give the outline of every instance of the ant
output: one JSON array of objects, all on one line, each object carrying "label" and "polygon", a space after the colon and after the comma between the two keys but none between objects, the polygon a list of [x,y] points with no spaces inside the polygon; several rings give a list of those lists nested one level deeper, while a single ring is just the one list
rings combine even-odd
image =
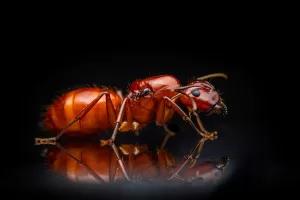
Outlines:
[{"label": "ant", "polygon": [[[97,132],[103,132],[110,128],[115,128],[110,139],[100,141],[101,146],[108,145],[112,147],[117,157],[120,166],[127,180],[130,180],[120,156],[117,148],[114,142],[118,132],[136,131],[137,132],[151,122],[155,121],[157,125],[162,125],[165,129],[167,133],[161,147],[162,150],[166,144],[169,137],[175,134],[168,129],[166,124],[173,116],[176,112],[195,129],[198,134],[202,136],[193,151],[197,151],[197,155],[193,157],[193,153],[189,155],[187,160],[182,165],[169,179],[171,179],[177,175],[190,160],[195,163],[201,152],[205,141],[217,139],[217,131],[210,132],[206,131],[197,112],[207,112],[210,114],[214,113],[227,115],[227,108],[216,88],[206,80],[211,78],[220,77],[227,79],[227,75],[222,73],[216,73],[198,78],[185,86],[181,86],[179,80],[171,75],[160,75],[134,81],[130,86],[128,94],[123,98],[121,91],[117,91],[107,88],[81,88],[66,93],[56,100],[48,109],[45,115],[44,125],[53,132],[57,133],[56,137],[46,139],[36,138],[36,144],[54,143],[64,134],[72,136],[84,136],[93,134]],[[177,105],[180,102],[189,109],[189,116]],[[192,113],[196,118],[198,127],[192,122],[191,117]]]}]

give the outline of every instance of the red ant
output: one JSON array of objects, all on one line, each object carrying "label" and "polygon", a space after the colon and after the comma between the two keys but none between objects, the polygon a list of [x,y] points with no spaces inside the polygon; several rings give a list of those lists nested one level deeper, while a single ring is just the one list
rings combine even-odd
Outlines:
[{"label": "red ant", "polygon": [[[113,134],[109,140],[101,140],[101,146],[109,145],[112,147],[117,156],[118,161],[126,178],[130,180],[114,142],[118,132],[137,131],[151,122],[155,120],[157,125],[163,125],[167,133],[161,147],[163,149],[169,137],[174,135],[165,125],[167,121],[171,119],[176,112],[195,129],[197,133],[203,137],[197,144],[193,152],[198,148],[197,154],[194,158],[192,153],[182,165],[170,178],[171,179],[177,175],[187,163],[190,160],[195,163],[200,154],[206,140],[213,140],[217,138],[217,132],[208,132],[204,128],[197,112],[220,113],[227,115],[227,108],[219,94],[211,84],[206,80],[210,78],[219,77],[228,78],[224,73],[217,73],[201,77],[190,83],[186,86],[181,87],[179,80],[170,75],[160,75],[134,81],[130,86],[130,92],[123,98],[120,92],[105,88],[83,88],[71,91],[58,98],[48,109],[45,116],[44,125],[52,131],[57,133],[56,137],[46,139],[36,138],[36,144],[49,143],[57,141],[63,134],[81,136],[102,132],[110,128],[114,127]],[[189,116],[176,104],[180,102],[189,108]],[[190,118],[192,113],[196,118],[199,130]]]}]

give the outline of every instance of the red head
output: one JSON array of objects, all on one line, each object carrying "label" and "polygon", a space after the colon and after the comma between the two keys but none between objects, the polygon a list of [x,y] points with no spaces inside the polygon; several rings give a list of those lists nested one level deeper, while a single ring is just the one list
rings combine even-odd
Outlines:
[{"label": "red head", "polygon": [[206,81],[200,80],[201,81],[196,81],[192,82],[186,86],[182,87],[176,90],[186,95],[181,95],[180,99],[183,104],[190,108],[193,108],[193,101],[196,105],[195,106],[198,111],[203,112],[216,113],[226,115],[227,113],[227,108],[219,94],[215,89],[210,83]]}]

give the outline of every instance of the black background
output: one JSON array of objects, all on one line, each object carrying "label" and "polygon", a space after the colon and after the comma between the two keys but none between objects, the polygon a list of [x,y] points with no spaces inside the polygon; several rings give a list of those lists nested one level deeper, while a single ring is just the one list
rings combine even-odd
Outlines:
[{"label": "black background", "polygon": [[[17,128],[15,147],[11,147],[14,155],[9,157],[14,164],[4,176],[8,180],[2,184],[9,189],[5,191],[11,194],[21,194],[25,196],[54,197],[65,197],[70,196],[80,198],[94,197],[98,198],[109,197],[130,197],[135,196],[130,189],[131,194],[118,190],[100,190],[89,194],[89,189],[82,187],[82,192],[78,186],[70,185],[65,188],[58,184],[70,184],[64,180],[54,181],[48,176],[55,176],[40,165],[41,159],[39,155],[41,148],[33,145],[33,138],[42,136],[37,126],[40,119],[40,109],[42,105],[51,103],[51,99],[61,90],[77,85],[92,83],[116,86],[124,91],[129,83],[137,78],[144,78],[150,75],[171,74],[177,77],[184,84],[188,83],[189,78],[220,72],[228,74],[229,80],[216,79],[212,81],[216,88],[220,89],[228,106],[229,113],[226,119],[219,116],[202,117],[207,130],[218,130],[220,139],[209,144],[204,148],[203,157],[230,155],[236,165],[233,175],[221,186],[214,191],[210,198],[219,197],[229,194],[233,197],[240,197],[246,194],[251,197],[256,197],[259,193],[276,194],[282,182],[280,174],[285,170],[285,163],[277,162],[282,155],[276,146],[275,139],[280,136],[276,128],[272,127],[274,109],[272,97],[273,91],[271,75],[276,71],[267,69],[271,66],[263,60],[268,56],[256,43],[236,41],[220,47],[212,44],[207,47],[200,41],[184,39],[180,40],[124,40],[120,41],[108,40],[95,44],[90,42],[80,43],[73,40],[66,42],[67,38],[42,40],[31,44],[30,48],[23,48],[22,51],[25,56],[24,63],[18,70],[18,87],[21,91],[17,96],[25,97],[15,101],[22,105],[19,111],[23,117],[16,119],[13,129]],[[188,153],[195,141],[195,135],[188,125],[175,118],[173,122],[179,126],[179,132],[168,144],[168,149],[179,158]],[[127,142],[129,138],[140,143],[149,143],[153,148],[160,143],[163,137],[163,130],[151,125],[142,132],[139,138],[130,133],[118,136],[118,140]],[[196,191],[188,192],[177,189],[173,192],[178,198],[180,194],[189,197],[201,198]],[[156,194],[162,197],[168,193],[161,191]]]}]

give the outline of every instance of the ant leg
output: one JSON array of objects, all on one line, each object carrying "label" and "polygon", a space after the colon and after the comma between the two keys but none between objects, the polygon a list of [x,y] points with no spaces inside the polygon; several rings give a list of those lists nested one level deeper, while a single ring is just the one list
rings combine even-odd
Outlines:
[{"label": "ant leg", "polygon": [[165,100],[164,99],[159,103],[158,108],[156,112],[156,124],[160,126],[161,125],[162,125],[165,131],[165,136],[162,143],[160,147],[161,150],[163,150],[166,145],[166,144],[168,140],[171,136],[175,136],[175,133],[170,130],[169,129],[166,124],[168,120],[172,117],[174,113],[174,109],[167,107]]},{"label": "ant leg", "polygon": [[122,119],[121,119],[123,116],[124,115],[127,102],[129,100],[128,96],[127,98],[125,98],[121,106],[116,122],[116,125],[114,129],[113,133],[111,137],[111,140],[114,141],[118,132],[118,130],[120,127]]},{"label": "ant leg", "polygon": [[[217,139],[217,135],[216,137],[217,132],[213,132],[211,133],[207,132],[203,126],[203,125],[198,114],[194,111],[191,111],[191,109],[189,114],[193,113],[193,114],[196,118],[196,120],[200,130],[205,133],[207,137],[209,137],[210,140]],[[215,73],[213,74],[212,74],[204,76],[197,78],[197,80],[205,80],[210,78],[221,77],[227,79],[228,79],[228,76],[226,74],[222,73]],[[198,150],[197,153],[197,154],[191,162],[190,167],[193,167],[195,165],[196,161],[199,157],[201,153],[203,146],[204,145],[200,145]]]},{"label": "ant leg", "polygon": [[124,111],[128,97],[123,100],[119,113],[117,118],[115,112],[113,105],[111,101],[109,102],[108,100],[106,105],[107,107],[107,115],[112,126],[116,125],[115,126],[113,134],[109,140],[100,140],[100,145],[103,146],[110,145],[115,153],[117,157],[118,162],[126,179],[130,181],[130,179],[126,170],[123,162],[116,146],[114,143],[115,138],[121,123],[122,118],[124,113]]},{"label": "ant leg", "polygon": [[194,148],[191,153],[187,158],[181,165],[170,177],[170,178],[167,179],[170,180],[177,176],[182,170],[188,162],[188,161],[192,160],[194,154],[199,147],[200,146],[202,145],[203,147],[203,145],[206,140],[206,138],[202,138],[197,144]]},{"label": "ant leg", "polygon": [[164,99],[160,104],[157,113],[157,122],[160,123],[165,123],[164,115],[165,101],[167,101],[172,104],[171,105],[174,110],[182,116],[183,120],[188,121],[189,124],[195,129],[197,133],[203,137],[200,141],[196,147],[197,148],[193,150],[193,152],[188,158],[182,165],[172,176],[170,179],[177,175],[183,168],[187,163],[188,161],[192,160],[192,162],[189,164],[193,165],[193,161],[196,159],[192,156],[197,149],[198,147],[198,152],[197,156],[200,155],[202,149],[205,141],[209,139],[211,140],[216,139],[216,135],[215,137],[216,132],[211,133],[207,134],[207,131],[204,133],[199,130],[186,113],[173,101],[168,97],[167,98],[166,96],[162,98]]},{"label": "ant leg", "polygon": [[213,73],[215,74],[211,74],[197,78],[197,80],[205,80],[210,78],[221,77],[227,79],[228,77],[226,74],[222,73]]},{"label": "ant leg", "polygon": [[[196,131],[199,134],[207,140],[212,140],[217,139],[217,133],[216,131],[212,132],[211,133],[205,130],[199,116],[196,111],[196,109],[189,109],[189,115],[190,117],[188,117],[180,107],[171,99],[167,97],[165,97],[163,98],[170,102],[174,110],[180,114],[183,118],[183,119],[188,121],[190,124]],[[199,145],[198,151],[196,156],[191,158],[191,160],[190,167],[194,166],[194,165],[196,162],[201,153],[204,143],[203,141],[203,144]],[[196,127],[191,120],[191,112],[192,112],[195,117],[196,117],[198,126],[199,126],[199,129],[197,128]],[[199,130],[200,128],[200,132]]]},{"label": "ant leg", "polygon": [[[110,111],[114,111],[112,107],[111,108],[109,104],[107,104],[107,107],[108,117],[112,119],[114,118],[115,120],[110,121],[112,125],[115,124],[115,127],[112,135],[110,139],[108,140],[100,140],[100,142],[101,146],[110,145],[115,153],[117,157],[118,162],[126,179],[130,181],[130,179],[126,170],[123,162],[121,158],[117,148],[115,144],[114,143],[115,138],[121,123],[121,122],[124,112],[126,104],[129,98],[128,97],[123,100],[117,119],[115,116],[113,112]],[[115,121],[114,122],[114,123],[111,122]],[[110,105],[112,106],[112,104]]]},{"label": "ant leg", "polygon": [[[166,126],[168,125],[164,124],[163,123],[163,127],[164,129],[166,134],[160,148],[162,151],[166,145],[167,142],[171,136],[175,136],[177,134],[173,132]],[[167,120],[172,117],[174,112],[172,112],[166,113],[165,111],[165,115],[167,115],[167,119],[165,119],[165,124]],[[181,94],[178,94],[174,96],[170,99],[173,101],[174,101],[179,98]],[[164,108],[162,107],[159,109],[165,109],[165,106]]]},{"label": "ant leg", "polygon": [[[114,126],[114,123],[115,125],[114,130],[112,135],[110,139],[108,140],[100,140],[100,142],[101,146],[110,145],[112,145],[114,142],[119,129],[121,124],[123,115],[124,115],[127,102],[129,98],[127,96],[123,101],[119,112],[117,117],[115,121],[116,122],[111,124]],[[110,116],[109,110],[108,112],[108,116]],[[126,111],[127,113],[127,108]]]},{"label": "ant leg", "polygon": [[112,182],[110,183],[114,182],[117,168],[118,164],[116,154],[113,152],[110,157],[109,173],[109,182]]},{"label": "ant leg", "polygon": [[[171,108],[166,105],[166,101],[165,98],[161,101],[158,107],[156,115],[156,123],[159,125],[163,125],[163,127],[165,130],[166,134],[162,143],[160,149],[163,149],[166,145],[167,142],[170,137],[175,135],[175,133],[169,130],[167,126],[166,127],[166,123],[173,115],[175,110],[182,116],[186,116],[186,115],[183,110],[180,109],[174,101],[178,98],[179,98],[181,94],[178,94],[176,95],[170,99],[168,99],[171,103]],[[174,105],[178,107],[178,110],[174,109]],[[195,125],[191,125],[193,126],[197,129]],[[193,122],[191,121],[190,121],[191,123]]]},{"label": "ant leg", "polygon": [[132,179],[133,175],[134,167],[135,154],[134,153],[135,147],[133,146],[129,149],[128,156],[128,173],[130,178]]},{"label": "ant leg", "polygon": [[[110,103],[112,104],[109,93],[108,92],[104,92],[99,95],[88,105],[76,116],[74,120],[69,123],[65,128],[61,130],[59,134],[55,137],[49,138],[47,139],[35,138],[36,143],[34,144],[38,145],[42,144],[53,143],[53,142],[58,140],[68,129],[70,127],[75,123],[78,121],[79,121],[84,118],[84,117],[96,104],[101,98],[104,94],[105,95],[107,99],[107,103],[111,102]],[[111,122],[111,119],[110,120]]]},{"label": "ant leg", "polygon": [[215,131],[211,132],[211,133],[206,130],[203,125],[201,121],[199,116],[196,111],[194,111],[191,109],[189,109],[189,115],[191,119],[191,115],[192,113],[195,117],[199,128],[201,132],[203,132],[207,135],[212,135],[212,138],[214,134],[215,135],[218,133]]},{"label": "ant leg", "polygon": [[170,130],[169,129],[165,123],[163,126],[163,127],[166,133],[166,134],[162,143],[160,149],[164,149],[164,147],[165,147],[168,140],[171,136],[175,136],[176,134]]},{"label": "ant leg", "polygon": [[112,142],[111,146],[113,149],[115,153],[115,154],[117,157],[118,162],[121,168],[124,175],[128,181],[131,181],[131,179],[130,179],[126,170],[123,162],[121,158],[117,148],[115,144],[113,143]]},{"label": "ant leg", "polygon": [[168,97],[164,96],[162,101],[161,101],[156,114],[156,120],[157,124],[165,124],[168,119],[165,118],[165,113],[166,101],[168,101],[171,105],[174,110],[183,118],[183,120],[188,122],[193,128],[197,133],[203,137],[207,136],[199,130],[186,113],[173,101]]},{"label": "ant leg", "polygon": [[133,179],[135,175],[135,177],[136,177],[140,176],[136,173],[135,172],[135,160],[137,155],[148,152],[148,146],[146,145],[140,145],[126,144],[122,144],[119,146],[119,150],[123,153],[122,154],[126,156],[128,172],[130,179]]},{"label": "ant leg", "polygon": [[[205,134],[205,136],[210,136],[207,138],[212,140],[214,139],[216,134],[218,133],[216,132],[214,132],[210,133],[204,129],[204,128],[196,111],[197,111],[197,106],[194,100],[189,96],[183,92],[179,90],[178,89],[180,88],[177,88],[178,92],[182,94],[182,95],[186,95],[190,100],[192,104],[192,107],[194,108],[189,108],[189,117],[191,120],[191,113],[193,113],[195,117],[196,115],[198,125],[200,129],[201,132]],[[172,107],[178,112],[180,108],[176,105],[178,104],[173,104],[175,103],[170,101],[172,100],[167,97],[165,97],[166,99],[172,103],[172,105],[176,106],[177,107]],[[204,137],[203,134],[202,136]],[[183,86],[182,88],[184,88]]]},{"label": "ant leg", "polygon": [[63,147],[57,142],[55,143],[57,144],[55,144],[57,148],[58,148],[65,154],[71,158],[79,165],[91,175],[97,180],[102,183],[106,183],[102,178],[89,167],[83,162],[80,160],[79,160],[72,155]]},{"label": "ant leg", "polygon": [[165,150],[161,149],[157,149],[157,166],[159,170],[159,172],[160,178],[164,179],[168,176],[168,172],[170,168],[172,168],[175,164],[173,157]]},{"label": "ant leg", "polygon": [[203,148],[204,144],[205,141],[204,141],[202,142],[201,142],[198,148],[196,156],[192,156],[190,160],[189,168],[190,168],[194,167],[196,163],[198,158],[199,158]]},{"label": "ant leg", "polygon": [[[198,114],[190,109],[189,110],[189,115],[191,115],[191,113],[195,116],[198,126],[200,130],[201,131],[205,133],[207,139],[212,140],[217,139],[217,132],[214,132],[216,131],[209,133],[211,132],[206,131],[202,123]],[[190,167],[193,167],[195,164],[197,160],[200,156],[201,152],[203,148],[204,142],[203,144],[199,146],[196,156],[192,158],[190,165]]]},{"label": "ant leg", "polygon": [[[117,152],[116,154],[115,151],[111,154],[110,162],[109,175],[109,182],[114,182],[116,173],[117,167],[119,163],[119,160],[121,160],[120,156],[118,160]],[[133,171],[132,162],[130,165],[130,156],[129,156],[128,161],[128,165],[129,177],[131,178],[133,177],[129,174],[132,174],[129,172]],[[121,150],[122,154],[126,156],[127,155],[130,155],[131,152],[125,152],[125,154],[122,150],[124,149],[121,147],[118,148]],[[121,165],[122,165],[125,170],[124,164],[123,166],[123,162]],[[122,167],[121,168],[122,170]],[[125,176],[126,178],[126,175]]]}]

